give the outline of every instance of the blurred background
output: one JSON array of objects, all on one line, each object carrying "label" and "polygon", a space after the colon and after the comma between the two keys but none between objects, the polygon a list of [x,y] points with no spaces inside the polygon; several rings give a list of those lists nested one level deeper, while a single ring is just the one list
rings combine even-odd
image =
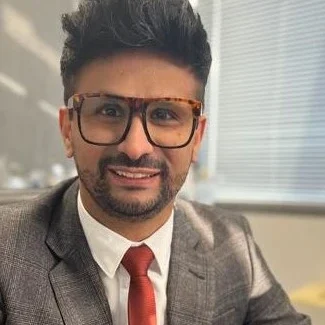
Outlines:
[{"label": "blurred background", "polygon": [[[319,0],[246,0],[191,0],[192,5],[200,14],[208,33],[213,53],[213,62],[205,104],[209,123],[199,162],[192,169],[181,195],[187,198],[215,204],[242,212],[249,218],[257,241],[276,276],[288,292],[298,309],[313,316],[313,325],[324,325],[325,319],[325,111],[325,0]],[[0,0],[0,203],[31,196],[60,181],[76,174],[73,163],[65,158],[58,129],[58,109],[63,103],[63,91],[60,78],[59,63],[64,36],[61,29],[60,17],[63,12],[71,11],[77,7],[78,0],[43,1],[39,0]]]}]

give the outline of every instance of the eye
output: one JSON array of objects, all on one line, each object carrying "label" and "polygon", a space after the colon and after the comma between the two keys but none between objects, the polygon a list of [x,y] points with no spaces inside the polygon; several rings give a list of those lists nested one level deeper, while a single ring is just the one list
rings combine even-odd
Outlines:
[{"label": "eye", "polygon": [[156,108],[155,110],[151,112],[150,117],[151,120],[156,121],[168,121],[177,119],[177,117],[173,111],[169,109],[165,108]]},{"label": "eye", "polygon": [[105,117],[117,118],[122,117],[126,114],[125,113],[122,107],[117,104],[106,104],[97,108],[96,112],[96,116],[97,115]]}]

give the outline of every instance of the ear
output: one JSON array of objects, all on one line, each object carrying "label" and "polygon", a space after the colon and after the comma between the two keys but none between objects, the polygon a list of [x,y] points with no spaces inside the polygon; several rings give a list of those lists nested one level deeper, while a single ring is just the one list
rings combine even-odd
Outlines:
[{"label": "ear", "polygon": [[65,149],[65,153],[68,158],[69,158],[73,157],[73,146],[72,141],[71,122],[69,117],[69,113],[67,108],[60,108],[59,115],[59,122],[61,134],[62,136]]},{"label": "ear", "polygon": [[192,163],[193,163],[197,162],[198,158],[198,155],[200,147],[205,130],[207,121],[205,116],[201,116],[198,123],[198,126],[195,132],[194,137],[193,143],[192,160],[191,158]]}]

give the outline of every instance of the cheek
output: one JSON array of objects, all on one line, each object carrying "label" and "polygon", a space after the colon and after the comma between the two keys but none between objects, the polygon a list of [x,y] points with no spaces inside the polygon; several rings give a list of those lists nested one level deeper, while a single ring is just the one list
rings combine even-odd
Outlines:
[{"label": "cheek", "polygon": [[193,150],[188,147],[184,147],[186,148],[175,149],[170,151],[171,152],[166,153],[166,157],[169,163],[171,172],[176,174],[182,172],[187,171],[191,163],[192,155],[192,151]]},{"label": "cheek", "polygon": [[81,170],[85,170],[85,169],[93,171],[96,170],[98,162],[103,155],[103,148],[99,146],[92,145],[85,142],[78,134],[74,134],[73,136],[74,158],[76,163],[80,169]]},{"label": "cheek", "polygon": [[82,155],[85,153],[89,152],[89,154],[93,152],[96,148],[97,146],[92,145],[84,141],[80,134],[79,129],[77,123],[74,123],[72,126],[71,130],[72,132],[72,139],[75,150],[77,154],[78,155]]}]

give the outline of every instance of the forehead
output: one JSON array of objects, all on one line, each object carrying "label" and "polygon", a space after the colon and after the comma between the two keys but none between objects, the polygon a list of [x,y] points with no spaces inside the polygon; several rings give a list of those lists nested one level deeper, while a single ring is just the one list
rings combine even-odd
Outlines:
[{"label": "forehead", "polygon": [[102,91],[122,96],[139,97],[180,97],[198,99],[202,85],[190,68],[174,61],[168,57],[164,55],[138,50],[119,53],[105,58],[95,60],[84,66],[81,70],[77,78],[76,93],[97,92]]}]

